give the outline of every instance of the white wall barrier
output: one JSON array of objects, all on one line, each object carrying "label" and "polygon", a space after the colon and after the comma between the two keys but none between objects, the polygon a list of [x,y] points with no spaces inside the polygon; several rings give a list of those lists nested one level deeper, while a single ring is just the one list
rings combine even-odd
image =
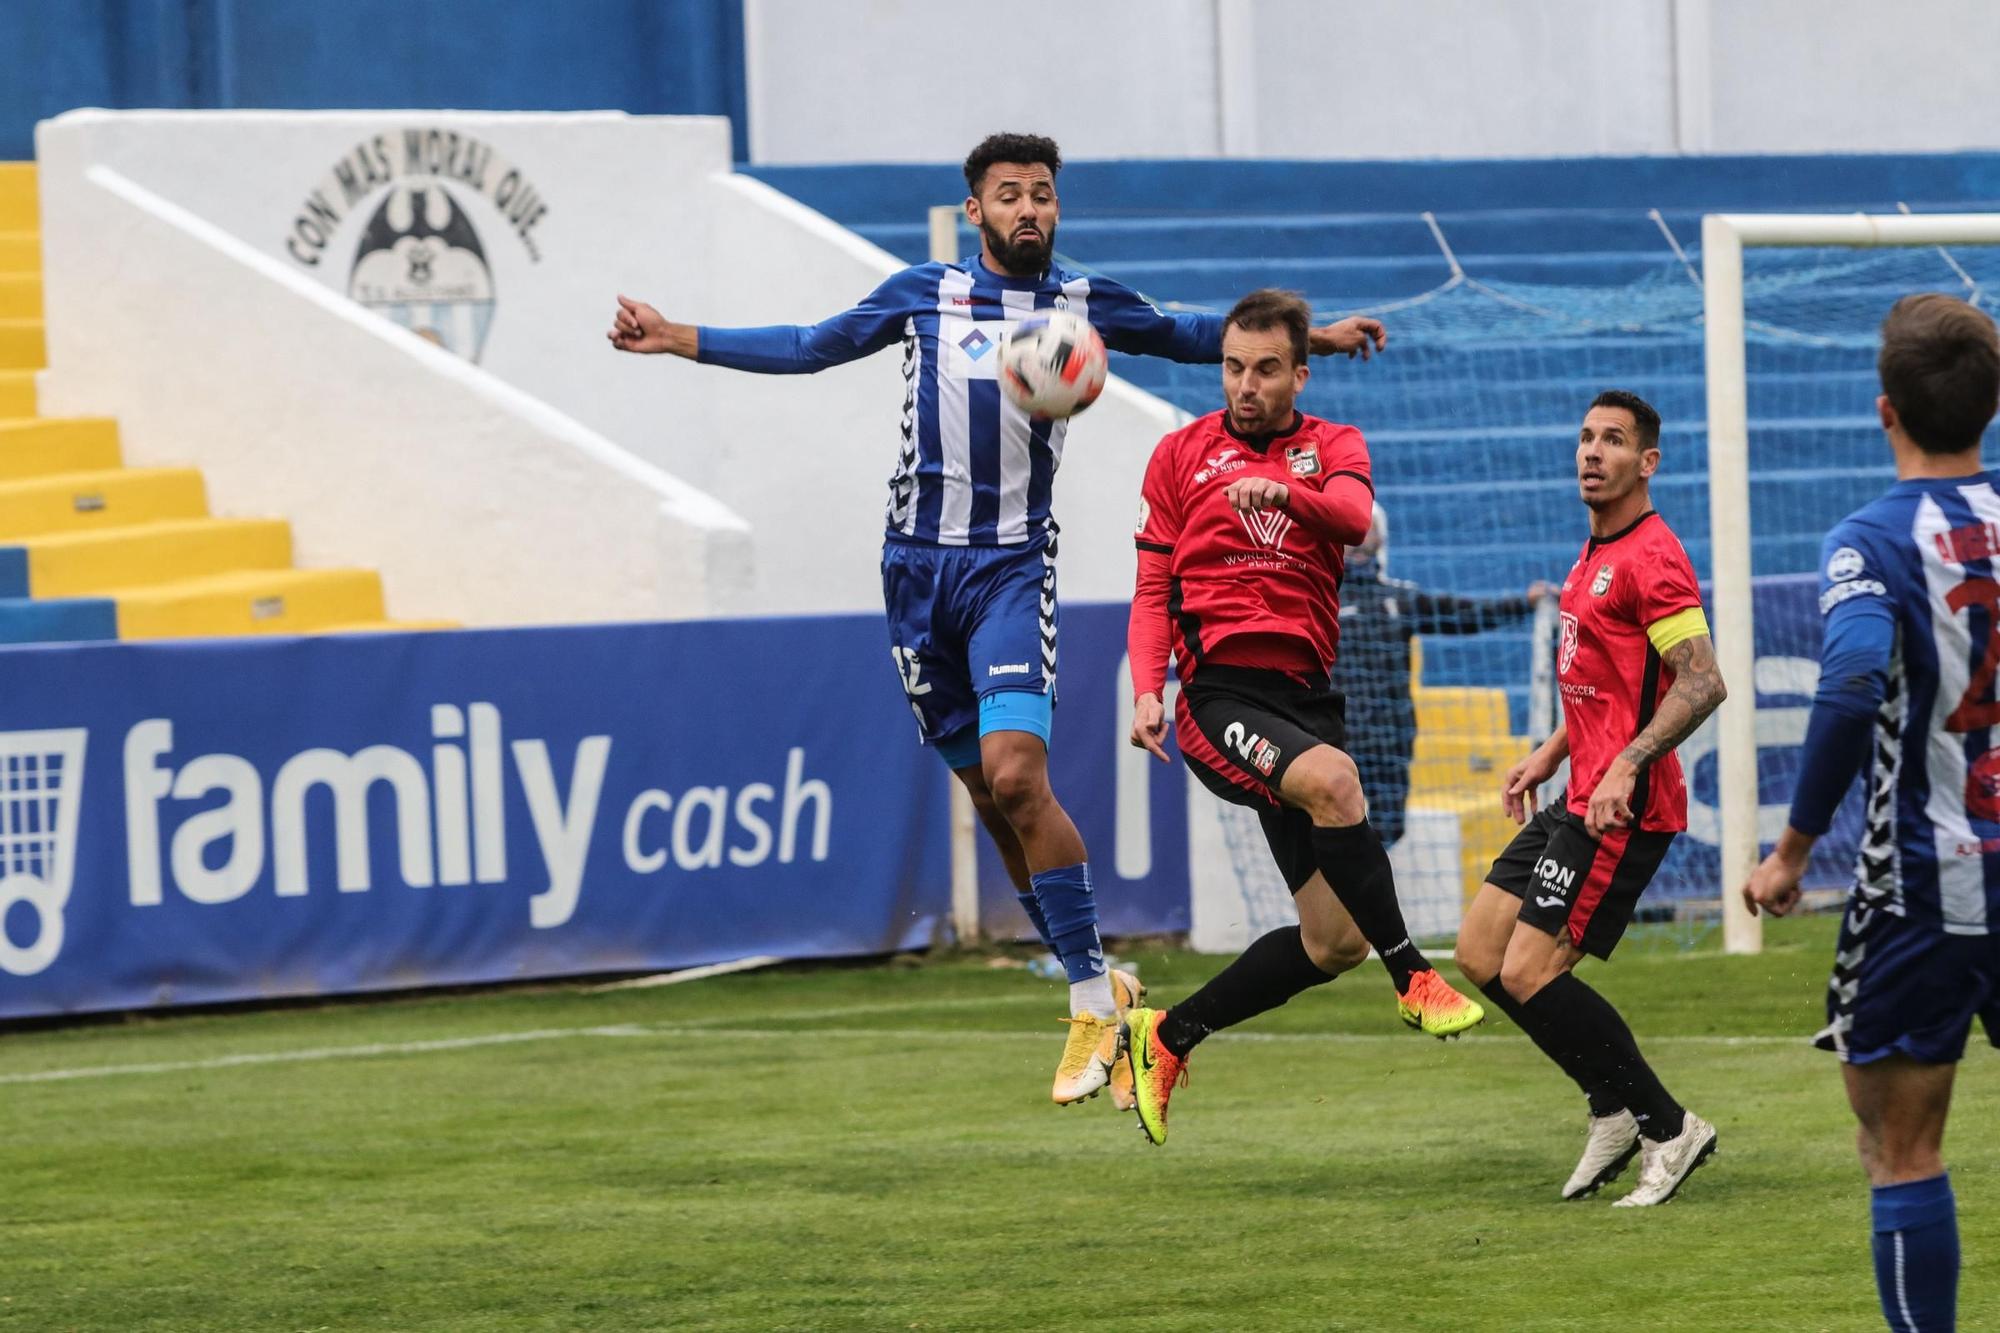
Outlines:
[{"label": "white wall barrier", "polygon": [[45,378],[43,410],[52,414],[106,413],[122,420],[131,463],[195,461],[204,468],[214,507],[225,513],[271,512],[292,517],[303,564],[368,563],[385,571],[393,614],[498,624],[700,615],[732,603],[746,579],[749,526],[728,509],[461,359],[409,335],[104,166],[50,193],[46,216],[53,374]]}]

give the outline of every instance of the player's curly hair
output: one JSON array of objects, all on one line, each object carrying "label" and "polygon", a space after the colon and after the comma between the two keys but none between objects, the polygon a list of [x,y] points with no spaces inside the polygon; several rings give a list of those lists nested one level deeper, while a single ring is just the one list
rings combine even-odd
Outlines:
[{"label": "player's curly hair", "polygon": [[1957,453],[1977,445],[2000,400],[2000,338],[1990,317],[1964,301],[1938,292],[1905,296],[1897,301],[1882,325],[1878,369],[1882,386],[1907,436],[1926,453]]},{"label": "player's curly hair", "polygon": [[1247,294],[1236,303],[1225,318],[1223,328],[1237,327],[1249,332],[1262,332],[1279,327],[1288,334],[1292,349],[1294,365],[1304,365],[1308,360],[1311,311],[1306,300],[1298,292],[1265,287]]},{"label": "player's curly hair", "polygon": [[1041,135],[1001,133],[988,136],[975,147],[965,161],[963,170],[970,193],[978,195],[983,177],[997,163],[1038,164],[1048,166],[1052,176],[1058,174],[1063,166],[1060,151],[1055,141]]},{"label": "player's curly hair", "polygon": [[1590,404],[1590,408],[1606,407],[1623,409],[1633,416],[1637,434],[1637,443],[1640,451],[1659,447],[1661,417],[1653,406],[1637,394],[1622,389],[1608,389],[1599,393]]}]

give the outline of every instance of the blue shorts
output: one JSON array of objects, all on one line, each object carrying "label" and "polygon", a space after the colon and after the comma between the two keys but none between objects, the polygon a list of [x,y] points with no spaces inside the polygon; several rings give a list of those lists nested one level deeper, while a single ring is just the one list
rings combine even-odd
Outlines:
[{"label": "blue shorts", "polygon": [[1828,1026],[1815,1037],[1815,1044],[1852,1064],[1866,1064],[1897,1054],[1924,1064],[1954,1064],[1962,1058],[1973,1018],[1978,1016],[1991,1044],[2000,1043],[2000,935],[1953,935],[1933,925],[1915,923],[1854,897],[1843,922],[1827,999]]},{"label": "blue shorts", "polygon": [[925,745],[937,746],[954,769],[978,763],[978,735],[997,730],[1027,730],[1047,741],[1055,690],[1057,626],[1054,536],[1047,543],[1018,547],[951,547],[895,542],[884,544],[882,574],[892,656]]}]

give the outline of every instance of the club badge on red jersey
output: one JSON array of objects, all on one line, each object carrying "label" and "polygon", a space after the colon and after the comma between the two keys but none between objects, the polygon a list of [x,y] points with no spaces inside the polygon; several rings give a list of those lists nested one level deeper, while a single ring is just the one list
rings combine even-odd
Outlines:
[{"label": "club badge on red jersey", "polygon": [[1285,452],[1288,465],[1291,473],[1298,476],[1312,476],[1321,474],[1321,466],[1317,447],[1313,445],[1304,446],[1288,446]]},{"label": "club badge on red jersey", "polygon": [[1590,588],[1591,596],[1602,597],[1607,593],[1611,585],[1613,577],[1613,568],[1609,563],[1599,567]]}]

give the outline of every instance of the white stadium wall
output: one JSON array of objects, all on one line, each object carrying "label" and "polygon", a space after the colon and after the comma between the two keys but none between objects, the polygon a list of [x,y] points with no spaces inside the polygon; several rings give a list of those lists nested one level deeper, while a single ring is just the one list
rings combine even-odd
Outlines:
[{"label": "white stadium wall", "polygon": [[[307,561],[382,566],[395,612],[492,620],[588,619],[608,600],[628,616],[870,610],[879,606],[879,531],[901,395],[899,360],[892,352],[811,377],[767,377],[613,352],[603,338],[616,292],[651,300],[672,318],[726,324],[813,322],[850,305],[899,265],[895,259],[767,187],[730,172],[726,123],[710,118],[411,112],[79,112],[40,126],[50,359],[43,410],[120,415],[133,460],[202,464],[225,505],[294,517]],[[684,596],[634,598],[627,564],[590,565],[581,552],[609,554],[606,525],[546,505],[532,462],[503,467],[482,452],[481,413],[429,412],[409,404],[460,403],[462,389],[439,383],[450,362],[343,299],[349,318],[327,325],[327,303],[310,303],[315,342],[273,320],[271,309],[302,310],[296,283],[377,299],[380,310],[478,357],[472,382],[514,389],[523,402],[657,471],[647,476],[742,517],[751,553],[734,579],[673,580]],[[409,516],[379,504],[342,511],[336,494],[365,470],[351,466],[322,492],[307,454],[366,433],[401,472],[429,463],[490,518],[489,528],[597,581],[568,614],[528,597],[514,614],[442,598],[473,558],[462,536],[429,522],[392,534]],[[1132,557],[1128,535],[1143,458],[1177,417],[1165,403],[1116,384],[1072,433],[1059,494],[1067,597],[1120,600],[1129,595]],[[437,235],[432,289],[396,290],[407,269],[367,260],[380,241],[423,231],[407,207],[384,214],[385,202],[443,182],[455,208],[424,219]],[[181,250],[215,247],[142,219],[88,176],[101,167],[266,262],[182,265]],[[187,329],[184,347],[168,354],[150,338],[107,349],[105,310],[152,330]],[[185,360],[207,392],[179,391],[157,367]],[[553,442],[541,456],[550,467],[570,467],[575,451]],[[406,571],[383,554],[394,548],[428,570]]]},{"label": "white stadium wall", "polygon": [[45,194],[49,283],[51,373],[46,377],[41,406],[49,414],[108,414],[120,419],[128,460],[142,466],[195,461],[204,469],[212,506],[224,514],[274,514],[292,518],[298,557],[304,565],[367,564],[383,570],[394,616],[512,624],[704,615],[739,598],[749,564],[749,527],[726,508],[463,361],[380,320],[105,167],[96,166]]},{"label": "white stadium wall", "polygon": [[[1965,0],[1821,0],[1515,0],[1495,5],[1439,0],[1370,6],[1307,0],[1110,0],[1084,7],[1058,0],[1018,0],[999,15],[953,23],[921,0],[828,4],[820,0],[745,0],[750,152],[756,162],[952,161],[997,124],[1055,133],[1073,157],[1257,156],[1323,158],[1537,157],[1612,154],[1928,151],[2000,147],[2000,85],[1992,78],[1990,53],[2000,46],[2000,8]],[[896,78],[854,79],[850,71],[893,60]]]}]

